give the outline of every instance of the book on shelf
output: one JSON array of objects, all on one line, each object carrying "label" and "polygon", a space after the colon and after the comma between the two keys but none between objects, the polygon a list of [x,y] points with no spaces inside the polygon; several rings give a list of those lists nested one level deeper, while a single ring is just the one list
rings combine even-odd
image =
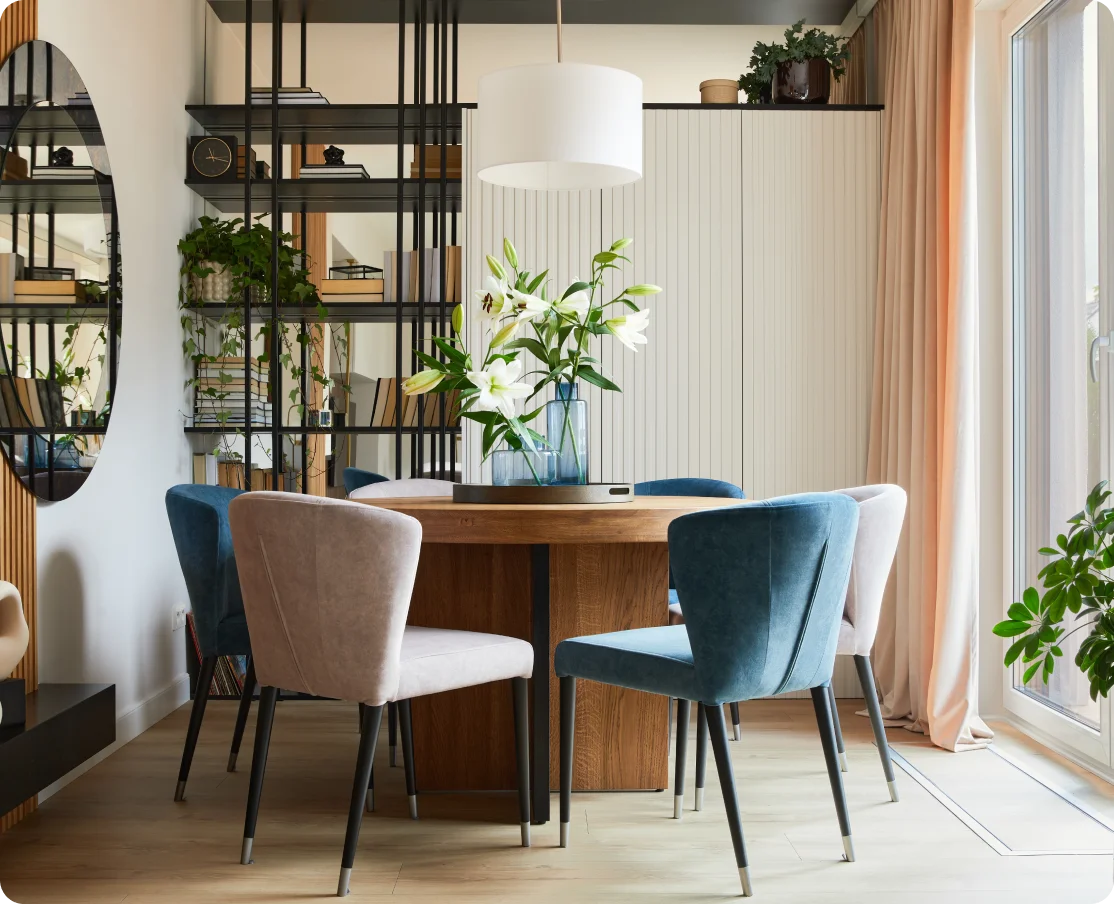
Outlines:
[{"label": "book on shelf", "polygon": [[193,457],[193,483],[203,485],[218,485],[218,461],[216,456],[210,453],[195,453]]},{"label": "book on shelf", "polygon": [[[436,304],[441,302],[441,248],[429,248],[422,251],[421,283],[421,300],[428,304]],[[446,271],[445,290],[445,304],[458,304],[461,284],[461,257],[460,246],[444,246]],[[419,303],[419,285],[418,250],[403,252],[403,304]],[[387,251],[384,256],[384,268],[383,293],[385,302],[393,303],[396,290],[396,263],[398,255],[396,251]]]},{"label": "book on shelf", "polygon": [[9,150],[5,157],[4,164],[4,168],[2,176],[3,180],[16,181],[26,181],[29,177],[29,170],[28,161],[20,156],[15,150]]},{"label": "book on shelf", "polygon": [[[376,382],[375,400],[372,409],[371,427],[394,427],[398,425],[398,387],[396,378],[379,378]],[[424,399],[424,407],[422,425],[428,427],[441,427],[441,394],[425,394]],[[403,396],[402,411],[402,427],[417,428],[420,404],[418,395]],[[459,426],[459,415],[460,401],[459,391],[454,391],[445,394],[446,419],[449,426]]]},{"label": "book on shelf", "polygon": [[[319,92],[307,87],[279,87],[278,92],[279,105],[328,105],[328,100]],[[252,87],[252,105],[266,105],[273,103],[273,89],[269,87]]]},{"label": "book on shelf", "polygon": [[263,380],[252,379],[249,387],[242,377],[227,378],[227,374],[223,379],[219,376],[205,377],[199,377],[197,381],[199,395],[206,390],[211,389],[221,392],[244,391],[246,386],[254,394],[266,398],[268,394],[268,383]]},{"label": "book on shelf", "polygon": [[90,182],[95,180],[99,177],[104,178],[104,174],[99,173],[93,166],[33,166],[31,169],[32,179],[37,180],[72,181]]},{"label": "book on shelf", "polygon": [[414,145],[414,157],[411,167],[411,178],[417,179],[421,177],[421,162],[424,156],[425,166],[425,179],[430,180],[440,180],[442,167],[444,165],[446,178],[453,179],[462,179],[462,145],[449,145],[444,148],[444,153],[441,145],[436,144],[424,146],[424,154],[420,153],[419,146]]},{"label": "book on shelf", "polygon": [[[254,178],[259,179],[270,179],[270,166],[265,162],[258,161],[256,151],[253,149],[251,153],[251,165]],[[244,163],[245,155],[245,148],[241,145],[237,150],[237,178],[241,180],[244,179],[245,173]]]},{"label": "book on shelf", "polygon": [[92,106],[92,102],[89,93],[85,91],[75,92],[75,94],[68,99],[67,104],[69,106]]},{"label": "book on shelf", "polygon": [[14,380],[4,373],[0,378],[0,400],[2,400],[8,427],[15,428],[31,427],[30,420],[20,406]]},{"label": "book on shelf", "polygon": [[35,428],[53,431],[69,431],[65,416],[65,404],[61,385],[57,380],[37,379],[26,377],[11,377],[7,374],[0,374],[0,401],[3,411],[0,419],[5,427],[20,428]]},{"label": "book on shelf", "polygon": [[340,179],[369,180],[370,176],[362,164],[303,164],[299,172],[299,178],[304,180],[323,179]]},{"label": "book on shelf", "polygon": [[[218,656],[209,691],[210,696],[239,697],[242,693],[246,675],[247,664],[245,655]],[[187,616],[187,641],[198,664],[200,664],[202,660],[193,613],[189,612]]]},{"label": "book on shelf", "polygon": [[271,472],[254,465],[251,471],[250,485],[245,485],[244,476],[244,463],[240,461],[218,461],[218,485],[237,489],[256,490],[263,490],[270,489],[270,482]]},{"label": "book on shelf", "polygon": [[15,279],[14,284],[14,293],[16,298],[27,297],[37,299],[34,303],[47,304],[67,304],[86,300],[86,288],[82,283],[75,280],[23,279]]}]

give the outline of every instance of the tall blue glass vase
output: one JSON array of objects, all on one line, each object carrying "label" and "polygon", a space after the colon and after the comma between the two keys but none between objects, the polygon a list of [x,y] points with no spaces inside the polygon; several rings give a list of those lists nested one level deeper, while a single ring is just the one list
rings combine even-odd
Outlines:
[{"label": "tall blue glass vase", "polygon": [[556,484],[563,485],[587,484],[589,471],[588,450],[588,419],[587,402],[578,398],[578,386],[571,383],[558,383],[556,390],[556,398],[547,404],[547,440],[558,455]]}]

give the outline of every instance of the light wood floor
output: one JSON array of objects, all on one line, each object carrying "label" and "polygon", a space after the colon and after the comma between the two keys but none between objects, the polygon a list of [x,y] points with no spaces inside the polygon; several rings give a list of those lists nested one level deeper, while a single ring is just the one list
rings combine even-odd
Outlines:
[{"label": "light wood floor", "polygon": [[[189,710],[181,709],[64,789],[21,825],[0,839],[0,885],[18,904],[186,904],[320,901],[335,892],[357,743],[356,708],[339,704],[292,702],[279,704],[252,867],[238,865],[251,747],[246,742],[238,774],[225,773],[234,704],[211,703],[184,804],[171,802]],[[858,862],[840,863],[841,843],[809,701],[774,701],[743,706],[744,742],[732,744],[756,895],[759,902],[1012,904],[1101,901],[1111,889],[1112,860],[1093,856],[1001,857],[899,770],[902,802],[890,804],[866,719],[854,716],[853,700],[840,704],[851,769],[846,779]],[[691,812],[691,748],[688,808],[682,822],[673,821],[671,793],[576,795],[571,849],[558,849],[556,823],[534,828],[534,847],[521,850],[513,795],[420,795],[421,821],[407,819],[402,770],[387,768],[384,730],[377,764],[378,812],[365,818],[350,902],[444,902],[719,901],[738,895],[738,880],[713,765],[703,812]],[[895,728],[894,742],[916,742],[916,737]]]}]

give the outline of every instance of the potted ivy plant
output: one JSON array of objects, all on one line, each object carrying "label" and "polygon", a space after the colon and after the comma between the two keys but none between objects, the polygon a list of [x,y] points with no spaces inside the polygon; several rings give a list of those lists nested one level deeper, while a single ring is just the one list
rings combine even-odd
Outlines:
[{"label": "potted ivy plant", "polygon": [[[1069,519],[1067,532],[1058,535],[1054,545],[1039,549],[1049,559],[1037,576],[1042,588],[1030,587],[1008,609],[1008,618],[995,626],[994,634],[1012,640],[1003,661],[1008,668],[1018,661],[1025,666],[1023,681],[1028,684],[1039,672],[1045,684],[1054,672],[1056,661],[1063,656],[1062,642],[1077,632],[1088,631],[1074,659],[1075,666],[1088,677],[1091,700],[1107,696],[1114,685],[1114,509],[1106,505],[1111,493],[1104,480],[1089,493],[1083,509]],[[1073,616],[1070,628],[1064,626],[1069,612]]]},{"label": "potted ivy plant", "polygon": [[747,93],[749,103],[804,104],[826,104],[830,97],[832,79],[838,81],[844,74],[850,55],[848,40],[817,28],[805,29],[805,19],[785,30],[785,44],[756,42],[750,62],[750,71],[740,76],[739,87]]}]

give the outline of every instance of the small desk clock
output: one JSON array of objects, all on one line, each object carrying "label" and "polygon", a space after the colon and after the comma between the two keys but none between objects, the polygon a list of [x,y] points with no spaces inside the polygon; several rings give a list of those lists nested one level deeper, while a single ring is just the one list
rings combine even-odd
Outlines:
[{"label": "small desk clock", "polygon": [[222,180],[234,180],[238,177],[234,165],[237,161],[237,139],[232,136],[196,136],[191,138],[189,143],[188,170],[191,179]]}]

